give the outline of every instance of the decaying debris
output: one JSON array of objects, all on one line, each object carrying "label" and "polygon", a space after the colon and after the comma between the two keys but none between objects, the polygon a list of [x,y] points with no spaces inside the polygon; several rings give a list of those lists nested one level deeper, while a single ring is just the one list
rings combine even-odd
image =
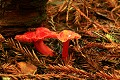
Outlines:
[{"label": "decaying debris", "polygon": [[46,19],[46,8],[45,10],[46,4],[48,0],[0,0],[0,34],[2,34],[4,36],[9,36],[14,35],[14,34],[23,32],[27,31],[27,28],[33,27],[37,27],[38,24],[39,26],[42,22],[42,21]]}]

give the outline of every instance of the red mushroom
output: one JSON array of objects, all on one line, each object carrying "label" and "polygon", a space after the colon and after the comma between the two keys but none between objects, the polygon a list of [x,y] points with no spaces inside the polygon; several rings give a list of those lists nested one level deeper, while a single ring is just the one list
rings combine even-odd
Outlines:
[{"label": "red mushroom", "polygon": [[16,34],[15,39],[22,42],[33,42],[36,49],[37,50],[39,50],[37,51],[46,56],[53,56],[54,54],[53,55],[53,50],[48,47],[48,46],[44,44],[43,40],[46,38],[56,38],[57,36],[58,35],[54,32],[49,30],[49,29],[42,27],[38,28],[37,27],[35,32],[27,32],[22,35],[17,35]]},{"label": "red mushroom", "polygon": [[62,59],[65,60],[68,58],[68,54],[69,42],[71,39],[78,39],[82,37],[78,34],[72,31],[68,30],[63,30],[63,31],[59,33],[58,38],[59,40],[63,42],[62,55]]}]

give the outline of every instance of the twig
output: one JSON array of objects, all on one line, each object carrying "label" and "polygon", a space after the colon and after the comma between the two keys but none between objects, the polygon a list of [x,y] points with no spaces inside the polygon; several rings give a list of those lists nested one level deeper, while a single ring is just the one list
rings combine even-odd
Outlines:
[{"label": "twig", "polygon": [[70,75],[64,74],[65,73],[57,74],[52,73],[50,74],[15,74],[17,75],[11,74],[0,74],[0,76],[4,77],[2,76],[7,77],[25,77],[26,76],[32,78],[30,77],[34,78],[43,79],[48,79],[53,77],[54,79],[54,77],[59,78],[65,78],[66,77],[72,79],[79,80],[80,78]]},{"label": "twig", "polygon": [[78,8],[72,4],[72,7],[78,11],[84,18],[85,16],[85,20],[86,19],[90,22],[94,24],[99,28],[103,30],[104,32],[108,33],[108,31],[104,28],[102,27],[104,26],[102,26],[98,23],[95,21],[93,21],[88,17]]},{"label": "twig", "polygon": [[94,78],[94,75],[93,75],[89,73],[84,71],[77,68],[75,68],[69,65],[65,66],[63,66],[59,64],[59,66],[54,66],[50,65],[46,67],[46,68],[50,70],[57,71],[66,72],[67,74],[71,73],[75,73],[79,75],[85,75],[83,76],[87,78],[88,77]]}]

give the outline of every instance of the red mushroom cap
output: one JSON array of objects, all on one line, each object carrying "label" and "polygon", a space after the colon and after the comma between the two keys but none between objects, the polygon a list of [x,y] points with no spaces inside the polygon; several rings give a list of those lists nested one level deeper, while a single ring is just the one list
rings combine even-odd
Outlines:
[{"label": "red mushroom cap", "polygon": [[57,38],[57,36],[58,34],[54,32],[49,30],[49,29],[42,27],[38,28],[37,27],[35,32],[27,32],[22,35],[17,35],[16,34],[15,39],[21,42],[35,42],[42,39],[49,38]]},{"label": "red mushroom cap", "polygon": [[60,32],[58,36],[58,39],[63,42],[67,42],[65,41],[72,39],[78,39],[82,37],[78,34],[72,31],[68,30],[64,30]]},{"label": "red mushroom cap", "polygon": [[36,39],[33,40],[36,41],[41,39],[50,38],[57,38],[57,35],[59,35],[55,32],[49,30],[49,29],[42,27],[38,28],[37,28],[35,33],[36,35]]},{"label": "red mushroom cap", "polygon": [[16,34],[15,39],[21,42],[33,42],[34,38],[35,40],[36,38],[35,32],[27,32],[22,35],[17,35]]}]

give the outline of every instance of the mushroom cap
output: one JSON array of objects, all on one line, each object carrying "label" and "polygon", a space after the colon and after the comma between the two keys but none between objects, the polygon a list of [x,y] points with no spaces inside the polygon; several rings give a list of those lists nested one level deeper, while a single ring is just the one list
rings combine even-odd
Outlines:
[{"label": "mushroom cap", "polygon": [[16,34],[15,39],[21,42],[35,42],[42,39],[49,38],[57,38],[57,34],[58,35],[56,32],[50,31],[49,29],[42,27],[36,28],[36,31],[32,32],[27,32],[22,35],[17,35]]},{"label": "mushroom cap", "polygon": [[68,40],[73,39],[78,39],[82,37],[79,35],[79,34],[69,30],[64,30],[60,32],[58,36],[58,38],[60,41],[65,42]]},{"label": "mushroom cap", "polygon": [[15,39],[21,42],[33,42],[34,39],[36,39],[35,32],[27,32],[22,35],[17,35],[16,34]]},{"label": "mushroom cap", "polygon": [[36,33],[35,31],[36,37],[37,38],[33,40],[36,41],[41,39],[50,38],[57,38],[57,35],[59,35],[55,32],[49,30],[48,28],[40,27],[41,28],[36,28]]}]

